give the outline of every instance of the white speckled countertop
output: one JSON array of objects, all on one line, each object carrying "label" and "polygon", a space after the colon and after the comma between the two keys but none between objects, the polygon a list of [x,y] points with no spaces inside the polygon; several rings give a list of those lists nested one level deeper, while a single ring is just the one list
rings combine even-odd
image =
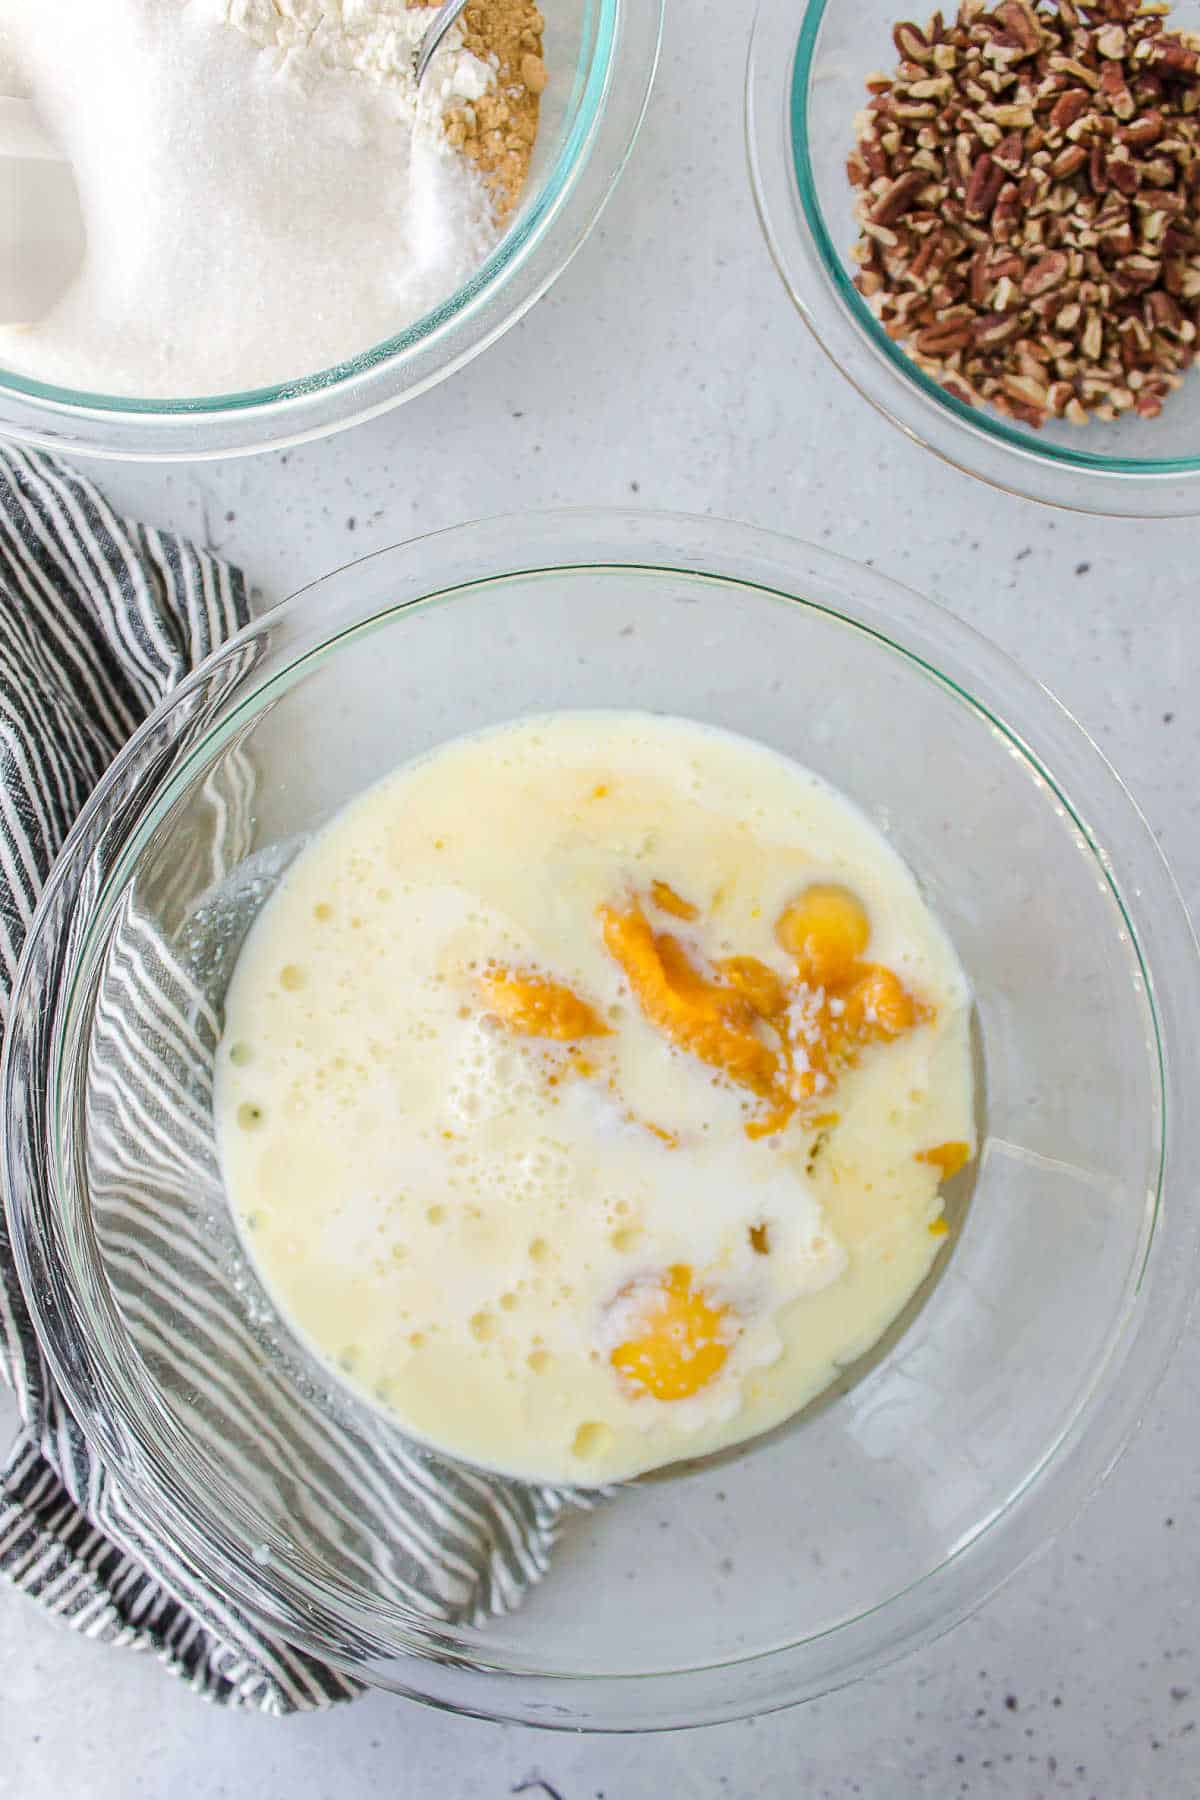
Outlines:
[{"label": "white speckled countertop", "polygon": [[[741,82],[748,14],[694,3],[674,9],[659,86],[634,161],[598,229],[561,282],[524,323],[452,383],[359,430],[286,455],[173,470],[92,467],[120,508],[204,539],[243,564],[266,598],[277,598],[340,562],[413,533],[493,511],[575,502],[714,511],[825,542],[942,598],[1040,675],[1094,734],[1142,803],[1193,908],[1200,902],[1200,723],[1195,523],[1109,523],[1053,514],[993,493],[942,467],[885,426],[827,365],[786,301],[759,234],[743,161]],[[1082,1519],[974,1619],[928,1650],[859,1687],[770,1719],[650,1739],[568,1738],[450,1718],[380,1694],[326,1716],[281,1722],[217,1714],[176,1686],[151,1661],[84,1643],[0,1586],[0,1797],[10,1800],[153,1800],[168,1794],[318,1800],[499,1800],[523,1790],[535,1800],[716,1800],[1080,1795],[1113,1800],[1200,1795],[1200,1456],[1194,1422],[1200,1379],[1200,1326],[1189,1332],[1136,1443]],[[0,1439],[7,1438],[12,1410],[0,1396]]]}]

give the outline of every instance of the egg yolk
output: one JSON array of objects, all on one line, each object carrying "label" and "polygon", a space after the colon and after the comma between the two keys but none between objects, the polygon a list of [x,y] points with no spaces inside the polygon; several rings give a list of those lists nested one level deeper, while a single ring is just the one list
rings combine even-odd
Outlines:
[{"label": "egg yolk", "polygon": [[492,967],[484,973],[481,984],[487,1003],[509,1028],[522,1034],[567,1042],[585,1038],[609,1035],[609,1028],[590,1005],[565,986],[540,975]]},{"label": "egg yolk", "polygon": [[691,1268],[680,1263],[669,1268],[654,1285],[639,1282],[623,1291],[622,1300],[645,1294],[645,1305],[633,1335],[611,1352],[610,1363],[629,1386],[665,1403],[693,1397],[717,1376],[727,1360],[731,1346],[730,1309],[716,1305],[694,1281]]},{"label": "egg yolk", "polygon": [[838,988],[848,981],[870,938],[870,926],[864,907],[848,889],[832,884],[812,884],[784,911],[775,925],[777,940],[795,960],[801,977],[815,986]]},{"label": "egg yolk", "polygon": [[950,1141],[915,1153],[915,1160],[938,1168],[940,1180],[948,1180],[960,1171],[970,1160],[970,1145],[961,1141]]}]

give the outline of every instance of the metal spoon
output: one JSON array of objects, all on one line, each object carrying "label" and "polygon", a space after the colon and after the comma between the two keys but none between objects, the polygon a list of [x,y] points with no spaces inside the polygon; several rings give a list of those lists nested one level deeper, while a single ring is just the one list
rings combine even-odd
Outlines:
[{"label": "metal spoon", "polygon": [[417,48],[414,59],[415,82],[420,85],[431,61],[445,37],[464,11],[469,0],[445,0],[434,19],[429,24]]}]

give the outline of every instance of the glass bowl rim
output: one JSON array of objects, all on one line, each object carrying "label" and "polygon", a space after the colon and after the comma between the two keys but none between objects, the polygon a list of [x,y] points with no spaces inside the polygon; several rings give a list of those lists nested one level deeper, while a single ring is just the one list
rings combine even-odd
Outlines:
[{"label": "glass bowl rim", "polygon": [[[956,467],[992,485],[1046,503],[1084,511],[1129,513],[1135,516],[1200,512],[1200,495],[1190,485],[1200,473],[1200,453],[1186,458],[1111,456],[1037,439],[989,411],[958,400],[925,374],[886,333],[850,279],[825,218],[814,179],[808,127],[809,94],[822,24],[840,0],[805,0],[797,28],[797,8],[787,0],[758,0],[747,64],[746,105],[747,150],[756,205],[771,255],[790,295],[823,350],[866,400],[900,429]],[[840,329],[869,352],[868,374],[850,370],[837,340]],[[788,199],[798,206],[804,230],[789,231],[785,216]],[[1187,484],[1187,501],[1165,498],[1167,483]],[[939,441],[937,419],[947,421],[954,436]],[[791,24],[786,66],[781,66],[782,40]],[[1095,493],[1083,498],[1071,484],[1092,484]],[[1002,459],[994,469],[979,464],[989,453]],[[799,262],[807,261],[812,280],[803,280]],[[847,204],[847,242],[853,221]],[[852,121],[846,121],[849,150]]]},{"label": "glass bowl rim", "polygon": [[[349,1672],[452,1709],[566,1728],[659,1729],[760,1712],[836,1685],[939,1633],[975,1607],[1068,1519],[1117,1458],[1182,1326],[1197,1247],[1197,1221],[1162,1205],[1167,1137],[1200,1151],[1200,1133],[1182,1102],[1180,1041],[1198,1038],[1200,967],[1187,914],[1149,827],[1104,757],[1068,713],[1001,651],[932,601],[829,551],[742,525],[681,516],[579,509],[481,521],[396,545],[326,575],[260,617],[219,648],[158,707],[103,777],[57,861],[32,925],[16,983],[2,1078],[6,1122],[11,1118],[20,997],[32,983],[56,894],[87,855],[91,834],[154,737],[229,653],[290,623],[301,625],[300,642],[181,757],[138,811],[69,974],[73,988],[111,911],[111,893],[134,865],[159,813],[191,783],[190,768],[251,712],[258,717],[276,687],[362,629],[390,628],[409,614],[520,575],[623,570],[702,578],[813,611],[875,639],[963,701],[1046,781],[1080,831],[1128,921],[1155,1027],[1163,1109],[1158,1190],[1142,1265],[1106,1358],[1060,1434],[1001,1509],[909,1586],[823,1635],[845,1647],[816,1678],[795,1679],[782,1665],[822,1640],[814,1636],[722,1663],[645,1675],[515,1670],[453,1653],[433,1662],[427,1644],[380,1652],[378,1662],[330,1657]],[[53,1367],[93,1448],[117,1474],[131,1474],[130,1439],[145,1439],[137,1419],[97,1420],[62,1348],[77,1316],[44,1300],[47,1256],[19,1182],[11,1133],[6,1131],[5,1196],[18,1268]],[[247,1544],[214,1543],[212,1528],[195,1524],[193,1496],[182,1494],[168,1526],[191,1565],[220,1570],[218,1584],[266,1628],[320,1655],[331,1655],[327,1637],[297,1633],[294,1611],[271,1610]],[[1098,793],[1082,812],[988,690],[998,681],[1034,725],[1074,749]],[[778,1670],[773,1689],[750,1705],[688,1698],[686,1687],[758,1664]],[[366,564],[390,563],[397,599],[354,612],[352,590]],[[63,1033],[56,1023],[47,1093],[58,1133]],[[1106,843],[1121,840],[1117,869],[1126,864],[1144,928],[1130,918]],[[93,1363],[101,1392],[112,1388],[94,1342],[70,1345]],[[1134,1314],[1152,1256],[1157,1306]],[[447,583],[439,571],[458,556],[475,572]],[[349,594],[349,619],[328,604],[329,588]],[[1173,985],[1159,998],[1153,970],[1170,965]],[[665,1717],[645,1713],[651,1692],[674,1709]],[[802,590],[815,579],[838,597],[815,599]],[[152,1439],[135,1443],[138,1456],[159,1454]],[[321,1596],[319,1611],[338,1617],[338,1605]],[[932,657],[930,638],[951,648]]]},{"label": "glass bowl rim", "polygon": [[[639,132],[657,69],[666,0],[649,0],[645,7],[626,0],[588,0],[595,12],[588,65],[574,72],[573,114],[564,140],[537,190],[481,266],[431,311],[388,338],[315,372],[274,384],[216,394],[148,399],[59,386],[0,367],[0,432],[18,442],[100,456],[156,460],[244,454],[297,443],[353,425],[434,385],[479,353],[521,317],[563,270],[590,231],[619,177]],[[130,448],[105,441],[105,428],[139,427],[168,434],[151,448]],[[380,387],[404,374],[417,356],[441,352],[446,360],[433,370],[419,370],[412,382],[381,396]],[[356,402],[345,417],[311,419],[305,414],[351,395]],[[264,435],[232,444],[220,442],[221,430],[245,425],[264,427]],[[532,291],[512,293],[508,283],[523,273]],[[579,194],[580,183],[587,173],[595,176],[595,194]],[[504,301],[505,310],[497,321],[487,317],[488,303]],[[68,442],[68,433],[78,429],[81,440]]]}]

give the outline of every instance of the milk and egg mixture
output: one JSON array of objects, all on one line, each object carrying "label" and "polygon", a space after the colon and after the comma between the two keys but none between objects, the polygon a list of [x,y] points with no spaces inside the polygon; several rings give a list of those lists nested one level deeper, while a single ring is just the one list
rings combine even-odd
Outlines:
[{"label": "milk and egg mixture", "polygon": [[348,1379],[433,1446],[516,1476],[590,1484],[622,1477],[745,1439],[795,1412],[883,1333],[930,1268],[943,1231],[938,1185],[974,1152],[967,988],[952,951],[903,864],[861,814],[814,775],[753,742],[684,721],[629,713],[562,713],[458,740],[399,770],[349,805],[300,855],[250,931],[230,988],[217,1080],[217,1127],[228,1193],[264,1282],[293,1326]]}]

